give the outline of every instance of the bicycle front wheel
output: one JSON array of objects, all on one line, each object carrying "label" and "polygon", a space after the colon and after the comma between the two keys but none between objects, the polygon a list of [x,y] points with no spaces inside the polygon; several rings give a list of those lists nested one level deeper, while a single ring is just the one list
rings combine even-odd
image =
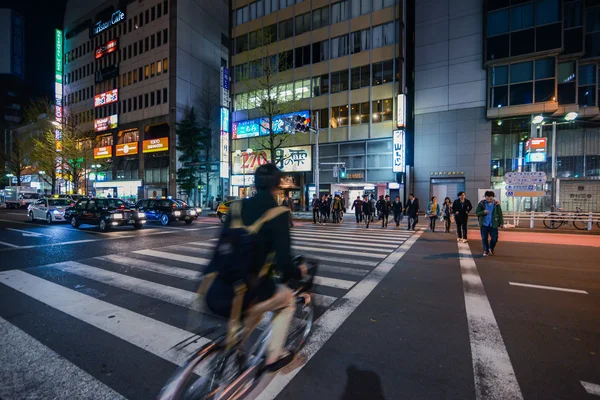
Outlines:
[{"label": "bicycle front wheel", "polygon": [[588,218],[585,216],[575,216],[573,220],[573,225],[576,229],[581,230],[587,230],[588,226]]},{"label": "bicycle front wheel", "polygon": [[557,229],[561,226],[563,225],[564,221],[563,221],[561,216],[557,214],[550,214],[544,218],[543,223],[546,228],[551,229]]}]

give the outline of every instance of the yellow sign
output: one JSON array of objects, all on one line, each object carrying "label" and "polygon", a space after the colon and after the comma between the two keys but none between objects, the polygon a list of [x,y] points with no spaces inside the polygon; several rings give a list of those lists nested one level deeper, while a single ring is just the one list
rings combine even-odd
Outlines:
[{"label": "yellow sign", "polygon": [[143,153],[148,153],[164,151],[168,150],[168,137],[162,137],[164,138],[145,140],[143,142]]},{"label": "yellow sign", "polygon": [[136,142],[131,142],[129,143],[116,145],[116,156],[119,157],[119,156],[132,155],[138,154],[138,143]]}]

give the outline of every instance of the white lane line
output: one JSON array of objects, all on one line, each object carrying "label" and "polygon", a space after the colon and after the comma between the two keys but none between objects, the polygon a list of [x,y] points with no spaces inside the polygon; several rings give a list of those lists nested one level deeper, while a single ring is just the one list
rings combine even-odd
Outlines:
[{"label": "white lane line", "polygon": [[[215,251],[211,248],[208,248],[198,247],[194,245],[190,246],[186,245],[170,245],[172,246],[168,246],[161,248],[171,251],[185,251],[196,254],[206,254],[210,255]],[[210,246],[213,247],[215,246]]]},{"label": "white lane line", "polygon": [[[355,242],[343,241],[341,243],[350,244],[351,242],[352,248],[361,247],[365,247],[373,249],[395,249],[400,245],[396,244],[374,243],[364,243],[358,238]],[[302,242],[312,242],[319,243],[336,244],[336,245],[340,243],[339,238],[331,241],[325,240],[319,237],[315,238],[308,238],[301,236],[296,235],[292,235],[292,241],[296,243],[301,241]]]},{"label": "white lane line", "polygon": [[303,230],[298,230],[292,229],[291,232],[293,234],[308,233],[306,234],[316,235],[320,236],[322,233],[325,234],[348,237],[355,237],[359,234],[367,234],[368,232],[368,237],[373,238],[383,238],[387,239],[394,238],[408,238],[412,233],[408,232],[404,233],[382,230],[382,228],[376,226],[370,225],[369,229],[365,228],[364,230],[349,231],[341,230],[323,230],[319,229]]},{"label": "white lane line", "polygon": [[33,231],[22,230],[13,228],[6,228],[6,230],[11,231],[18,232],[23,234],[23,236],[32,237],[46,237],[49,235],[46,235]]},{"label": "white lane line", "polygon": [[198,265],[208,265],[210,262],[210,260],[205,258],[189,256],[182,255],[148,249],[135,251],[133,253],[159,258],[177,261]]},{"label": "white lane line", "polygon": [[464,243],[458,243],[459,257],[462,276],[465,303],[469,333],[476,393],[476,400],[491,399],[522,399],[523,397],[500,331],[468,244]]},{"label": "white lane line", "polygon": [[105,284],[170,303],[185,308],[194,309],[195,293],[177,288],[156,283],[125,275],[95,267],[72,261],[68,261],[44,266],[44,268],[51,267],[58,269]]},{"label": "white lane line", "polygon": [[331,304],[337,300],[337,298],[332,296],[325,295],[313,293],[311,293],[311,298],[313,302],[314,305],[325,308],[330,306]]},{"label": "white lane line", "polygon": [[572,289],[556,287],[529,284],[512,282],[508,282],[512,286],[516,286],[532,288],[543,289],[547,290],[560,291],[573,293],[584,294],[589,294],[588,292],[584,290]]},{"label": "white lane line", "polygon": [[587,382],[584,381],[580,381],[580,382],[588,394],[599,396],[600,396],[600,385]]},{"label": "white lane line", "polygon": [[314,276],[314,284],[324,286],[343,289],[349,289],[357,283],[357,282],[338,279],[319,276]]},{"label": "white lane line", "polygon": [[353,235],[346,237],[347,236],[335,235],[321,234],[316,231],[311,235],[302,235],[295,233],[291,233],[291,237],[306,238],[304,237],[313,238],[328,239],[341,240],[355,240],[361,243],[372,244],[378,244],[382,243],[395,244],[408,238],[409,237],[391,237],[377,238],[369,235],[363,236]]},{"label": "white lane line", "polygon": [[11,248],[20,248],[21,246],[16,245],[5,242],[0,241],[0,244]]},{"label": "white lane line", "polygon": [[364,267],[368,266],[372,267],[376,267],[379,263],[376,261],[363,260],[351,259],[335,257],[323,256],[319,255],[314,257],[306,257],[309,258],[314,258],[319,261],[323,261],[334,262]]},{"label": "white lane line", "polygon": [[395,246],[391,249],[380,248],[376,246],[355,245],[354,243],[346,242],[341,242],[346,244],[340,244],[340,241],[330,242],[325,242],[323,241],[319,244],[312,242],[305,241],[304,239],[292,239],[292,246],[296,245],[313,246],[317,246],[324,249],[326,248],[333,249],[344,249],[362,251],[370,252],[383,253],[386,255],[399,246]]},{"label": "white lane line", "polygon": [[386,254],[374,254],[366,252],[357,252],[345,250],[340,250],[325,248],[317,248],[302,246],[292,246],[293,249],[307,252],[307,254],[314,253],[321,253],[323,252],[331,254],[349,255],[354,256],[370,258],[383,259],[386,257]]},{"label": "white lane line", "polygon": [[144,260],[117,255],[108,255],[106,256],[94,257],[97,259],[129,267],[147,270],[153,272],[185,279],[195,281],[201,281],[201,274],[197,271],[177,267],[169,266]]},{"label": "white lane line", "polygon": [[0,398],[11,399],[23,398],[56,399],[68,397],[74,399],[126,399],[121,395],[20,329],[0,317],[0,335],[3,345],[0,355],[0,375],[5,378],[0,386]]},{"label": "white lane line", "polygon": [[208,342],[206,338],[199,338],[195,344],[183,350],[178,351],[170,350],[173,346],[191,336],[190,332],[172,326],[114,305],[83,294],[19,270],[0,272],[0,282],[58,310],[119,338],[168,361],[181,365],[191,353]]},{"label": "white lane line", "polygon": [[328,265],[318,265],[319,272],[323,271],[328,272],[334,273],[338,273],[355,276],[363,276],[367,275],[370,271],[366,269],[354,268],[336,266]]},{"label": "white lane line", "polygon": [[324,345],[344,322],[360,305],[365,299],[385,277],[390,270],[395,266],[422,234],[422,232],[417,232],[395,252],[391,254],[384,260],[368,275],[354,286],[343,298],[344,302],[338,307],[328,309],[315,323],[311,337],[301,352],[303,363],[295,369],[285,374],[277,374],[255,399],[260,400],[273,400]]}]

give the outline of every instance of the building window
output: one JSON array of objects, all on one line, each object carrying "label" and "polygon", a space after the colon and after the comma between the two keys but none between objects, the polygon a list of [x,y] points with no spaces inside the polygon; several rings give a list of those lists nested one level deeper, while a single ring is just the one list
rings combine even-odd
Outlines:
[{"label": "building window", "polygon": [[383,100],[377,100],[372,102],[372,122],[377,123],[387,121],[391,121],[393,117],[393,106],[392,99],[387,99]]},{"label": "building window", "polygon": [[371,6],[372,0],[351,0],[352,6],[351,4],[352,10],[352,17],[354,18],[371,12]]},{"label": "building window", "polygon": [[163,31],[163,43],[166,44],[168,43],[168,28],[165,28]]},{"label": "building window", "polygon": [[369,35],[370,29],[369,28],[356,32],[351,32],[351,49],[352,54],[358,53],[369,49],[370,39]]},{"label": "building window", "polygon": [[326,40],[321,42],[313,43],[313,48],[312,63],[316,63],[328,60],[329,58],[329,42],[330,41]]},{"label": "building window", "polygon": [[331,94],[335,93],[348,90],[348,69],[334,72],[331,73]]},{"label": "building window", "polygon": [[373,49],[389,45],[394,43],[395,22],[388,23],[376,26],[373,27]]},{"label": "building window", "polygon": [[156,64],[157,64],[157,75],[160,75],[162,72],[162,60],[158,60]]},{"label": "building window", "polygon": [[156,74],[156,65],[157,64],[154,63],[150,64],[151,70],[151,77],[154,77]]},{"label": "building window", "polygon": [[310,12],[295,17],[295,35],[300,35],[311,30],[311,16]]},{"label": "building window", "polygon": [[146,37],[144,43],[145,41],[145,52],[148,52],[150,50],[149,47],[149,37]]},{"label": "building window", "polygon": [[373,80],[372,85],[374,86],[392,82],[393,80],[393,60],[388,60],[388,61],[376,63],[373,64]]},{"label": "building window", "polygon": [[[155,47],[155,35],[153,35],[155,34],[151,35],[150,39],[151,43],[151,49],[154,49]],[[157,35],[160,36],[160,35],[161,34]]]},{"label": "building window", "polygon": [[560,14],[559,11],[559,0],[536,0],[536,26],[558,22]]},{"label": "building window", "polygon": [[249,35],[245,34],[235,38],[235,53],[238,54],[248,50],[248,36]]},{"label": "building window", "polygon": [[358,104],[351,104],[350,109],[350,113],[351,125],[359,125],[361,120],[360,109],[360,103],[356,103]]},{"label": "building window", "polygon": [[312,78],[313,90],[313,97],[316,97],[324,94],[328,94],[329,92],[329,77],[328,73],[323,75],[315,77]]},{"label": "building window", "polygon": [[510,30],[515,31],[532,27],[534,26],[534,12],[533,3],[528,3],[519,6],[515,6],[510,9]]},{"label": "building window", "polygon": [[154,91],[150,93],[150,106],[154,106],[155,104],[155,93]]},{"label": "building window", "polygon": [[163,3],[163,10],[165,15],[168,14],[169,9],[167,8],[169,7],[168,0],[165,0]]},{"label": "building window", "polygon": [[149,106],[149,96],[147,92],[144,96],[144,108],[148,108]]},{"label": "building window", "polygon": [[156,104],[159,105],[161,104],[161,94],[160,90],[156,90]]},{"label": "building window", "polygon": [[312,11],[312,29],[314,30],[329,25],[329,6],[326,6]]},{"label": "building window", "polygon": [[344,106],[332,107],[331,109],[330,128],[336,128],[346,126],[348,126],[348,117],[349,109],[348,105],[342,105]]},{"label": "building window", "polygon": [[146,65],[144,68],[144,78],[147,79],[148,79],[150,74],[149,71],[150,73],[149,65]]},{"label": "building window", "polygon": [[151,21],[154,21],[156,18],[156,12],[155,7],[152,7],[151,10]]},{"label": "building window", "polygon": [[132,110],[132,100],[130,97],[127,101],[127,104],[128,112],[131,112]]},{"label": "building window", "polygon": [[545,58],[547,59],[535,60],[535,81],[534,83],[535,87],[534,96],[535,103],[551,101],[555,101],[555,71],[556,67],[554,58]]},{"label": "building window", "polygon": [[166,73],[168,69],[168,59],[166,58],[164,59],[163,60],[163,72],[165,72]]},{"label": "building window", "polygon": [[168,102],[167,96],[168,92],[167,88],[163,88],[163,92],[162,96],[163,98],[163,102],[166,103]]},{"label": "building window", "polygon": [[509,32],[509,9],[503,9],[497,11],[489,12],[487,18],[487,36],[489,37]]},{"label": "building window", "polygon": [[160,18],[162,15],[162,5],[160,2],[157,6],[157,18]]},{"label": "building window", "polygon": [[366,87],[370,86],[371,82],[370,77],[370,65],[365,66],[352,68],[351,73],[351,89],[358,89],[362,87]]},{"label": "building window", "polygon": [[385,8],[393,6],[395,4],[395,0],[373,0],[373,11],[377,11],[382,9]]},{"label": "building window", "polygon": [[279,22],[279,40],[283,40],[285,39],[293,36],[293,20],[292,18]]},{"label": "building window", "polygon": [[558,100],[559,104],[576,104],[576,61],[570,61],[568,62],[560,63],[558,66]]},{"label": "building window", "polygon": [[310,59],[311,54],[310,53],[310,45],[307,45],[302,47],[297,48],[294,50],[295,54],[294,64],[296,69],[297,68],[302,67],[302,66],[310,64],[311,60]]},{"label": "building window", "polygon": [[510,97],[509,101],[511,105],[517,105],[533,103],[533,62],[530,61],[521,63],[511,64],[509,70],[509,78],[510,86],[509,91]]},{"label": "building window", "polygon": [[578,92],[578,102],[580,106],[596,106],[596,101],[595,97],[596,93],[596,68],[595,64],[587,64],[579,67]]},{"label": "building window", "polygon": [[138,70],[136,69],[137,70],[133,70],[133,82],[136,83],[137,83],[138,79]]},{"label": "building window", "polygon": [[345,35],[337,37],[331,39],[331,57],[332,59],[348,55],[348,35]]},{"label": "building window", "polygon": [[137,109],[137,97],[134,97],[133,100],[133,110],[136,111]]},{"label": "building window", "polygon": [[305,79],[297,80],[294,83],[294,99],[296,100],[303,99],[311,97],[311,81],[309,77]]},{"label": "building window", "polygon": [[344,21],[348,19],[349,11],[349,7],[348,0],[344,0],[331,5],[331,23],[333,24]]}]

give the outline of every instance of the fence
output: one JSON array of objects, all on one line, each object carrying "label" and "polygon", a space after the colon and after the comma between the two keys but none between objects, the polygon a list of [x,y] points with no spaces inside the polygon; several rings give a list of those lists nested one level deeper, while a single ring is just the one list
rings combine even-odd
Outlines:
[{"label": "fence", "polygon": [[571,226],[579,230],[585,230],[590,231],[593,229],[600,229],[600,213],[582,212],[555,211],[557,212],[516,212],[504,213],[504,221],[509,227],[530,228],[530,229],[542,227],[550,229],[557,229],[563,226],[569,227]]}]

